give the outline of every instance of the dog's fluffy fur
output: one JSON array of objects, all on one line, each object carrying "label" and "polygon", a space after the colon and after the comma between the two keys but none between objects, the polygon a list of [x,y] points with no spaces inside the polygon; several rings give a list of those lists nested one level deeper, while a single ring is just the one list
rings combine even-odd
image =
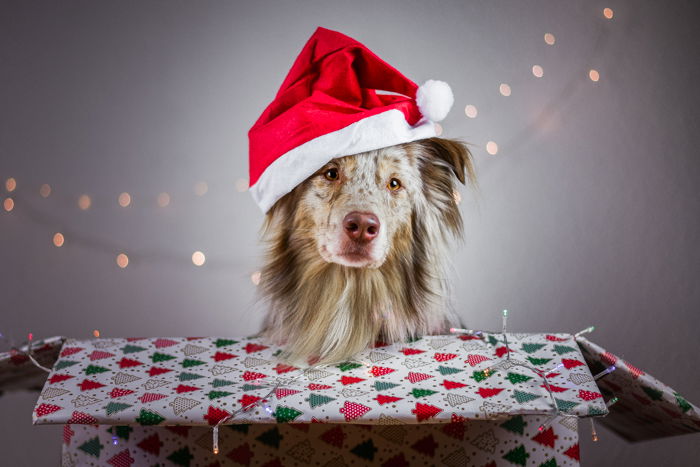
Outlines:
[{"label": "dog's fluffy fur", "polygon": [[[266,263],[261,273],[260,290],[270,307],[263,326],[263,335],[276,344],[285,346],[287,361],[335,362],[344,360],[378,340],[386,342],[404,341],[415,336],[445,332],[455,323],[455,317],[448,307],[444,269],[449,239],[462,236],[462,220],[455,198],[455,182],[476,181],[471,156],[465,144],[454,140],[430,138],[333,160],[276,203],[267,214],[262,232],[268,245]],[[378,234],[368,245],[353,245],[343,228],[343,219],[350,212],[373,213],[380,223]]]}]

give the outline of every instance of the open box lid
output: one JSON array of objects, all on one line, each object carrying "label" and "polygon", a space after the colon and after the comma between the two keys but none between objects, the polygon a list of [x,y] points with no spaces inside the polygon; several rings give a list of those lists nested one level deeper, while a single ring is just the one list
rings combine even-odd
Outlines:
[{"label": "open box lid", "polygon": [[[0,352],[0,393],[18,390],[39,390],[45,384],[47,373],[33,363],[28,355],[29,349],[28,344],[20,347],[11,349],[5,352]],[[57,359],[65,338],[58,336],[32,342],[32,356],[38,364],[46,368],[51,368]]]},{"label": "open box lid", "polygon": [[480,338],[469,335],[428,336],[411,342],[388,345],[379,344],[359,354],[351,362],[301,369],[278,362],[279,348],[269,346],[257,338],[126,338],[71,340],[66,342],[37,402],[33,417],[36,424],[69,423],[124,425],[213,425],[225,418],[225,423],[323,422],[372,424],[451,422],[456,416],[471,419],[494,419],[520,414],[554,414],[584,417],[606,415],[607,408],[573,337],[568,334],[483,334]]},{"label": "open box lid", "polygon": [[639,441],[696,432],[700,432],[700,410],[671,388],[645,372],[583,337],[578,337],[577,340],[587,364],[594,374],[601,372],[614,365],[616,369],[597,381],[600,390],[607,398],[617,397],[618,401],[609,407],[610,413],[600,422],[629,441]]}]

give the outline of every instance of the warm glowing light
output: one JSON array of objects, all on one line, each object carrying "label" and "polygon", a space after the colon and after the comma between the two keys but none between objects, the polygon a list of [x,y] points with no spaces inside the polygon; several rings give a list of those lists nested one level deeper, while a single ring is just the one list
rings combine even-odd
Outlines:
[{"label": "warm glowing light", "polygon": [[81,210],[86,210],[90,208],[91,204],[91,199],[89,195],[84,194],[79,197],[78,201],[78,205]]},{"label": "warm glowing light", "polygon": [[16,181],[15,179],[11,177],[12,178],[8,178],[5,183],[5,187],[8,192],[11,192],[15,190],[17,185]]},{"label": "warm glowing light", "polygon": [[196,183],[194,187],[194,191],[197,196],[204,196],[208,191],[208,186],[206,182],[201,181],[201,182]]},{"label": "warm glowing light", "polygon": [[127,255],[123,253],[121,253],[117,255],[116,260],[117,265],[122,269],[127,267],[129,262],[129,259]]},{"label": "warm glowing light", "polygon": [[543,76],[543,69],[542,67],[538,65],[534,65],[532,68],[532,72],[535,77],[540,78]]},{"label": "warm glowing light", "polygon": [[261,272],[259,271],[255,271],[251,276],[251,280],[253,284],[257,286],[260,283],[261,279]]},{"label": "warm glowing light", "polygon": [[603,13],[604,17],[608,19],[612,19],[614,15],[614,13],[612,9],[610,8],[604,8]]},{"label": "warm glowing light", "polygon": [[242,178],[238,178],[235,183],[236,189],[239,192],[244,192],[248,190],[248,186],[249,184],[248,180]]},{"label": "warm glowing light", "polygon": [[501,83],[499,87],[499,90],[502,95],[507,97],[511,95],[511,89],[509,85],[505,83]]},{"label": "warm glowing light", "polygon": [[600,75],[598,71],[594,69],[591,69],[589,72],[589,78],[594,82],[598,82],[600,78]]},{"label": "warm glowing light", "polygon": [[28,339],[29,341],[33,340],[33,333],[29,332],[31,333],[28,333]]},{"label": "warm glowing light", "polygon": [[461,195],[458,190],[454,190],[453,193],[453,197],[456,204],[460,204],[462,197],[461,199]]},{"label": "warm glowing light", "polygon": [[493,155],[497,154],[498,150],[498,146],[495,142],[491,141],[488,141],[486,145],[486,150],[489,154]]},{"label": "warm glowing light", "polygon": [[167,192],[163,192],[159,194],[157,198],[157,202],[160,207],[165,207],[169,205],[170,203],[170,196]]},{"label": "warm glowing light", "polygon": [[120,194],[118,198],[118,202],[121,207],[126,207],[130,205],[131,203],[131,197],[129,193],[124,192]]},{"label": "warm glowing light", "polygon": [[556,40],[554,35],[550,33],[546,33],[544,36],[544,41],[549,45],[554,45],[555,41]]},{"label": "warm glowing light", "polygon": [[99,338],[100,336],[100,331],[96,329],[94,330],[93,331],[93,335],[95,338]]},{"label": "warm glowing light", "polygon": [[465,113],[467,117],[472,118],[476,118],[478,112],[477,108],[473,105],[470,104],[465,107]]},{"label": "warm glowing light", "polygon": [[436,136],[441,136],[443,132],[443,128],[439,123],[435,123],[435,128]]},{"label": "warm glowing light", "polygon": [[195,251],[192,255],[192,260],[193,264],[197,266],[201,266],[205,263],[206,259],[206,258],[203,252],[199,251]]},{"label": "warm glowing light", "polygon": [[46,184],[42,184],[44,185],[41,185],[39,192],[42,197],[45,198],[49,197],[51,193],[52,189],[51,189],[50,185]]},{"label": "warm glowing light", "polygon": [[53,239],[53,243],[56,247],[60,247],[64,245],[65,239],[63,234],[59,232],[58,232],[54,234]]},{"label": "warm glowing light", "polygon": [[14,201],[13,199],[8,197],[4,200],[3,205],[4,209],[8,212],[12,211],[14,207]]}]

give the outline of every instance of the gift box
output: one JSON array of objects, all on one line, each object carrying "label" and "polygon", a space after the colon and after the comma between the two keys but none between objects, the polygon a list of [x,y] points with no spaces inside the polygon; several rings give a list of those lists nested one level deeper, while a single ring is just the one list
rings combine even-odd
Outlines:
[{"label": "gift box", "polygon": [[615,370],[596,381],[602,394],[617,402],[610,406],[609,414],[600,421],[607,427],[628,441],[639,441],[691,433],[700,431],[700,410],[671,388],[637,367],[583,337],[578,337],[577,340],[587,364],[594,373],[604,373],[613,368]]},{"label": "gift box", "polygon": [[474,335],[429,336],[409,342],[386,345],[379,343],[350,360],[331,365],[290,366],[279,360],[281,350],[254,338],[147,338],[67,340],[40,396],[33,414],[35,424],[64,424],[63,461],[65,465],[289,465],[364,465],[579,465],[578,418],[606,416],[608,407],[572,334],[513,334],[482,333]]},{"label": "gift box", "polygon": [[45,383],[47,374],[46,370],[51,368],[57,359],[65,338],[60,336],[31,342],[31,349],[29,344],[0,353],[0,393],[18,390],[40,390]]}]

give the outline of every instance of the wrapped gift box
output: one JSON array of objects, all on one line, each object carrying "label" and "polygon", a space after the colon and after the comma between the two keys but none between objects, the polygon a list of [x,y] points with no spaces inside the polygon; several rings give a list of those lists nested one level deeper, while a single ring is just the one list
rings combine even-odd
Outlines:
[{"label": "wrapped gift box", "polygon": [[582,337],[578,337],[577,340],[587,364],[595,374],[613,366],[616,370],[597,381],[600,391],[607,397],[619,400],[610,408],[610,414],[602,419],[602,423],[628,441],[638,441],[696,432],[700,431],[700,410],[673,389],[626,361]]},{"label": "wrapped gift box", "polygon": [[[150,338],[67,340],[34,409],[34,423],[65,423],[63,457],[65,465],[227,465],[344,465],[373,463],[379,465],[578,465],[577,418],[605,416],[609,411],[573,336],[566,334],[484,334],[478,335],[428,336],[408,343],[388,345],[378,344],[345,363],[297,368],[278,361],[280,349],[268,346],[256,338]],[[214,427],[219,425],[219,455],[213,453]]]},{"label": "wrapped gift box", "polygon": [[[27,344],[18,348],[14,348],[4,352],[0,352],[0,393],[16,390],[30,390],[41,389],[45,382],[47,373],[32,362],[29,356],[30,349]],[[57,359],[65,338],[61,337],[53,337],[46,339],[32,342],[31,355],[38,364],[46,368],[51,368]]]}]

